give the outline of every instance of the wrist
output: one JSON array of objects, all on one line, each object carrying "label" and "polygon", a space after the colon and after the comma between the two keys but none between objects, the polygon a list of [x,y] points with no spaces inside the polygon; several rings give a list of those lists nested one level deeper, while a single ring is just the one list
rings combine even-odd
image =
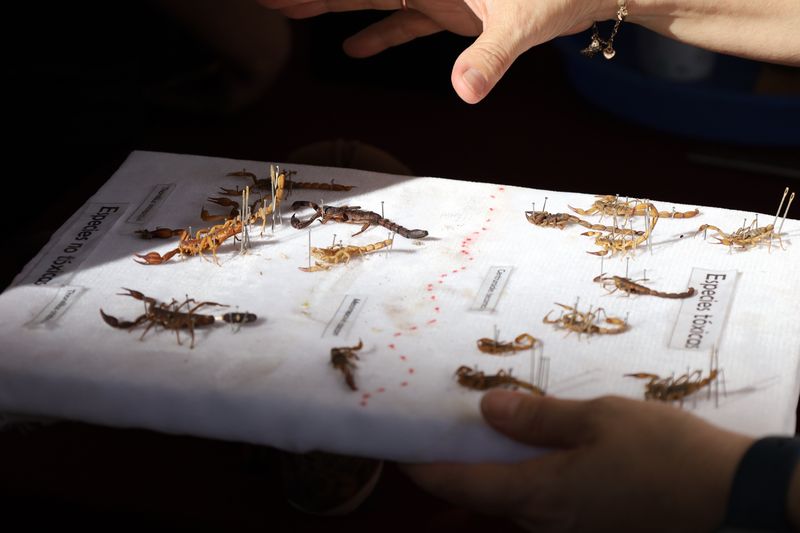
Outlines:
[{"label": "wrist", "polygon": [[787,506],[789,521],[792,526],[798,530],[800,530],[800,464],[795,466],[795,467],[787,499]]},{"label": "wrist", "polygon": [[800,438],[782,437],[768,437],[756,441],[747,451],[738,465],[729,496],[725,526],[737,529],[765,531],[791,531],[793,522],[797,527],[798,512],[795,495],[798,491],[798,464],[800,464]]}]

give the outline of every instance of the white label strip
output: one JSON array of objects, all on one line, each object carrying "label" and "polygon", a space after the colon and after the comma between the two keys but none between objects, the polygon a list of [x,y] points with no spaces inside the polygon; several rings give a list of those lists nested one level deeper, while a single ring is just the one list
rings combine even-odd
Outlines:
[{"label": "white label strip", "polygon": [[47,285],[57,279],[56,284],[66,284],[73,276],[78,267],[102,238],[125,211],[128,204],[124,203],[90,203],[82,214],[75,218],[73,225],[64,232],[58,242],[48,250],[35,266],[21,282],[37,285]]},{"label": "white label strip", "polygon": [[513,270],[513,266],[491,266],[470,309],[480,311],[494,311],[505,286]]},{"label": "white label strip", "polygon": [[669,346],[673,349],[700,351],[704,352],[718,345],[727,317],[734,293],[738,275],[737,271],[720,271],[694,268],[688,285],[696,290],[695,295],[682,301]]},{"label": "white label strip", "polygon": [[322,335],[323,337],[328,336],[346,338],[358,314],[364,306],[367,299],[365,296],[351,295],[346,295],[343,299],[334,315],[327,325]]},{"label": "white label strip", "polygon": [[158,184],[154,186],[152,190],[145,199],[126,220],[126,223],[133,224],[145,224],[155,214],[159,207],[169,196],[176,186],[175,182],[174,183]]},{"label": "white label strip", "polygon": [[75,301],[86,289],[82,287],[65,286],[58,289],[55,296],[32,320],[24,325],[29,328],[53,327]]}]

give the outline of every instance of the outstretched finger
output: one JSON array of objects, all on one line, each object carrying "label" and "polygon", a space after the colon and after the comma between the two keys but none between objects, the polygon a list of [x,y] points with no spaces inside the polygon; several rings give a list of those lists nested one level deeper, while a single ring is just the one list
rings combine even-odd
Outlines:
[{"label": "outstretched finger", "polygon": [[277,2],[284,2],[284,6],[274,8],[279,9],[288,17],[293,18],[307,18],[330,12],[339,12],[367,10],[402,10],[402,0],[313,0],[309,1],[297,0],[274,0]]},{"label": "outstretched finger", "polygon": [[503,390],[492,390],[485,394],[481,402],[481,409],[484,417],[492,427],[515,440],[528,444],[540,446],[573,447],[588,441],[593,437],[594,420],[592,418],[590,402],[560,399],[549,397],[537,397],[527,394]]},{"label": "outstretched finger", "polygon": [[420,12],[411,10],[412,11],[399,11],[369,26],[346,40],[343,44],[344,51],[350,56],[359,58],[368,57],[379,53],[389,48],[409,42],[417,38],[427,36],[442,31],[441,27],[431,19]]}]

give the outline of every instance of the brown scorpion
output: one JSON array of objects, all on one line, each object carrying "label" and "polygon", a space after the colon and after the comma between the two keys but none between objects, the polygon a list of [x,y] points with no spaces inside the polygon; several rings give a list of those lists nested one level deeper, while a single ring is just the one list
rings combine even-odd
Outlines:
[{"label": "brown scorpion", "polygon": [[133,321],[121,321],[115,317],[107,314],[100,308],[100,313],[104,321],[109,325],[115,328],[132,330],[141,325],[148,323],[140,338],[140,341],[153,326],[158,326],[175,331],[178,344],[182,345],[180,334],[180,329],[188,329],[191,339],[190,349],[194,347],[195,336],[194,332],[195,328],[209,326],[220,320],[232,324],[241,324],[253,322],[257,319],[256,315],[251,313],[231,312],[218,316],[196,313],[200,308],[208,306],[221,307],[229,307],[229,306],[213,302],[199,302],[187,296],[183,302],[179,302],[173,299],[170,303],[160,303],[155,299],[135,290],[123,288],[126,292],[118,295],[129,296],[145,303],[145,312]]},{"label": "brown scorpion", "polygon": [[649,295],[662,298],[675,299],[684,299],[693,296],[696,292],[694,288],[690,287],[686,291],[679,293],[670,293],[654,290],[633,281],[628,278],[619,276],[606,276],[602,274],[593,279],[594,282],[599,283],[611,294],[615,291],[620,290],[628,294]]},{"label": "brown scorpion", "polygon": [[539,396],[544,396],[545,392],[542,388],[522,380],[513,377],[510,370],[508,372],[501,370],[496,374],[487,376],[484,372],[462,365],[457,370],[455,374],[460,385],[467,388],[475,390],[486,390],[497,387],[520,388],[527,390],[533,394]]},{"label": "brown scorpion", "polygon": [[360,338],[358,345],[351,347],[336,347],[331,349],[331,365],[336,369],[340,371],[344,374],[346,383],[352,391],[358,390],[354,378],[354,372],[358,366],[352,360],[360,360],[356,352],[364,346]]},{"label": "brown scorpion", "polygon": [[[282,190],[284,187],[290,191],[294,189],[307,189],[337,191],[350,191],[355,186],[336,184],[332,179],[330,183],[318,182],[299,182],[290,178],[298,172],[294,171],[281,170],[278,174],[276,180]],[[270,179],[259,179],[254,173],[244,170],[227,173],[227,176],[249,178],[253,183],[252,188],[260,190],[267,191],[271,190],[272,184]],[[220,187],[220,193],[224,195],[237,196],[241,194],[241,188],[229,189]]]},{"label": "brown scorpion", "polygon": [[593,224],[581,219],[577,216],[566,213],[551,213],[544,211],[526,211],[525,214],[528,221],[532,224],[542,227],[552,227],[560,229],[564,229],[567,225],[574,223],[592,230],[611,232],[613,231],[622,235],[637,236],[643,235],[644,231],[625,228],[619,228],[598,224]]},{"label": "brown scorpion", "polygon": [[505,353],[522,351],[532,349],[539,340],[527,333],[523,333],[515,338],[513,342],[502,342],[487,338],[482,338],[477,341],[477,346],[480,352],[496,355]]},{"label": "brown scorpion", "polygon": [[382,226],[406,238],[413,239],[422,239],[428,235],[427,231],[419,229],[410,230],[387,219],[374,212],[361,210],[359,206],[346,206],[338,207],[327,205],[320,206],[310,201],[295,201],[292,205],[292,209],[296,210],[305,207],[313,208],[316,212],[309,220],[302,221],[294,214],[291,219],[291,226],[299,230],[308,226],[317,218],[324,224],[330,221],[362,225],[361,230],[352,235],[355,236],[365,231],[372,225]]}]

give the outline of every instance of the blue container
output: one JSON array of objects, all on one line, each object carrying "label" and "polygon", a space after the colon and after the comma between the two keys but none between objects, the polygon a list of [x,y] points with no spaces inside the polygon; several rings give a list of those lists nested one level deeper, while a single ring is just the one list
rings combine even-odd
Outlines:
[{"label": "blue container", "polygon": [[[568,74],[578,92],[593,104],[625,119],[664,131],[699,139],[751,145],[774,146],[800,146],[800,96],[755,94],[754,89],[762,63],[714,53],[713,64],[703,72],[703,65],[696,69],[693,81],[678,81],[681,69],[673,69],[671,78],[668,69],[661,69],[667,77],[655,75],[653,65],[646,62],[659,60],[646,54],[645,44],[653,42],[651,36],[642,34],[648,30],[629,26],[623,28],[615,42],[617,53],[613,60],[606,60],[600,55],[590,59],[579,53],[588,44],[589,32],[558,39],[554,42],[563,55]],[[691,69],[684,69],[685,78],[692,78]]]}]

